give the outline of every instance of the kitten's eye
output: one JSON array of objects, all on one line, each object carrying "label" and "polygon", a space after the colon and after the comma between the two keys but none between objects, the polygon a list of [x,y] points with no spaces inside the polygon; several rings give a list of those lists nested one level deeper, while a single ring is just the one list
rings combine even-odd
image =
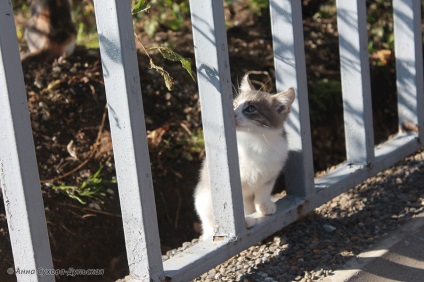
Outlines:
[{"label": "kitten's eye", "polygon": [[252,105],[249,106],[243,110],[243,112],[248,113],[255,113],[253,112],[257,111],[256,107]]}]

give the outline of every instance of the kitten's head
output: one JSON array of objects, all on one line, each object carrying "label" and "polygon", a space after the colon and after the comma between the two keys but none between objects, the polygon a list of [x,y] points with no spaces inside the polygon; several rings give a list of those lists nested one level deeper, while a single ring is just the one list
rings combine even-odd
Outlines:
[{"label": "kitten's head", "polygon": [[275,94],[271,94],[255,89],[251,83],[247,74],[243,78],[238,96],[234,99],[233,104],[236,123],[236,130],[246,132],[258,133],[262,134],[274,131],[282,133],[283,126],[295,97],[294,89],[290,88],[282,92]]}]

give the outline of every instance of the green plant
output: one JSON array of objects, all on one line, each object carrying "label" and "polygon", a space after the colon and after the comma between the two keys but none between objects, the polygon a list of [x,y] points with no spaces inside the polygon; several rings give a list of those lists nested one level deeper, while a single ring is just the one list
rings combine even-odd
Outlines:
[{"label": "green plant", "polygon": [[[320,81],[312,88],[309,96],[310,110],[310,114],[311,118],[314,122],[323,123],[330,123],[334,116],[343,113],[342,98],[342,87],[340,81],[334,80],[329,80],[325,79],[325,80]],[[328,113],[331,112],[331,115],[324,113]]]},{"label": "green plant", "polygon": [[371,54],[378,50],[387,49],[393,51],[394,49],[393,12],[392,1],[375,0],[377,1],[367,1],[368,22],[370,26],[369,33],[369,40],[368,49]]},{"label": "green plant", "polygon": [[77,28],[78,32],[77,37],[77,45],[84,45],[89,48],[99,48],[99,44],[96,24],[95,19],[94,7],[92,1],[88,0],[84,0],[79,2],[74,1],[73,5],[72,14],[73,19],[76,24],[77,22]]},{"label": "green plant", "polygon": [[65,194],[71,198],[76,200],[82,204],[86,204],[88,199],[103,197],[106,195],[105,191],[107,187],[112,184],[116,184],[116,179],[105,180],[99,176],[103,168],[101,163],[99,168],[93,175],[89,175],[85,181],[79,186],[67,185],[62,184],[58,186],[54,186],[53,189],[61,192]]},{"label": "green plant", "polygon": [[262,9],[264,9],[268,8],[269,2],[269,0],[251,0],[239,1],[229,0],[225,0],[227,6],[232,7],[236,6],[241,4],[251,12],[259,15],[262,13]]},{"label": "green plant", "polygon": [[335,1],[330,1],[326,3],[322,3],[319,7],[319,9],[316,15],[313,16],[323,18],[326,19],[331,19],[336,17],[337,11],[335,3]]},{"label": "green plant", "polygon": [[[162,46],[156,47],[150,47],[149,50],[156,50],[166,59],[175,62],[179,61],[183,67],[188,73],[193,80],[196,81],[194,73],[191,67],[191,61],[188,59],[175,52],[168,47]],[[162,67],[155,64],[153,60],[148,51],[144,45],[140,37],[134,32],[135,37],[137,38],[149,60],[149,68],[153,69],[162,75],[164,79],[166,86],[170,92],[173,87],[173,79],[167,71]],[[139,0],[134,6],[132,10],[132,14],[134,17],[138,17],[142,14],[144,14],[150,11],[151,6],[152,5],[143,0]]]},{"label": "green plant", "polygon": [[25,0],[12,0],[13,9],[16,11],[17,10],[28,10],[29,12],[29,1]]},{"label": "green plant", "polygon": [[182,152],[182,156],[186,159],[190,161],[194,160],[193,155],[200,155],[204,152],[205,146],[204,135],[203,130],[199,129],[195,131],[188,135],[186,139],[183,139],[179,142],[183,149]]},{"label": "green plant", "polygon": [[[12,0],[12,3],[14,11],[15,16],[19,14],[19,13],[25,18],[29,18],[30,16],[30,8],[28,2],[24,0]],[[23,38],[24,36],[25,29],[25,25],[20,24],[16,24],[16,32],[19,42],[24,42]]]},{"label": "green plant", "polygon": [[[171,1],[173,0],[151,0],[148,4],[145,0],[141,0],[135,4],[133,11],[136,10],[136,14],[132,14],[139,20],[143,17],[143,21],[144,30],[150,37],[154,36],[160,26],[170,29],[174,31],[178,31],[183,29],[185,20],[189,15],[189,5],[187,0]],[[144,17],[141,12],[149,12],[149,17]]]},{"label": "green plant", "polygon": [[265,8],[268,8],[269,2],[268,0],[250,0],[248,1],[249,5],[249,9],[253,12],[259,14],[261,14],[261,10]]}]

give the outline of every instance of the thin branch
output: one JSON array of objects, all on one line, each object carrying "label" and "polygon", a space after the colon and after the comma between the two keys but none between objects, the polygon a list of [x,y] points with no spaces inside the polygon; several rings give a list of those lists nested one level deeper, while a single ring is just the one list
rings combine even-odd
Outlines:
[{"label": "thin branch", "polygon": [[90,212],[105,215],[116,217],[123,217],[120,215],[111,213],[99,210],[89,208],[85,207],[82,207],[70,204],[64,203],[59,203],[59,205],[66,206],[74,208],[88,212]]},{"label": "thin branch", "polygon": [[100,141],[104,126],[107,114],[107,105],[106,103],[105,107],[98,133],[96,140],[91,150],[90,156],[83,162],[75,168],[57,177],[49,179],[42,180],[39,182],[44,183],[50,183],[59,180],[72,174],[79,170],[87,164],[92,158],[97,150],[98,146],[100,143]]},{"label": "thin branch", "polygon": [[134,32],[134,35],[137,39],[141,45],[145,53],[148,57],[151,61],[152,59],[147,50],[142,42],[142,41],[138,35]]}]

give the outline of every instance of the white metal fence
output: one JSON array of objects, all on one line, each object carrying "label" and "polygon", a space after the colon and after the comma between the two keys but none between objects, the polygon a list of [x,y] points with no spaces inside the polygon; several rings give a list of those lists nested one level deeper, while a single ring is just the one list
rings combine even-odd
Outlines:
[{"label": "white metal fence", "polygon": [[[277,90],[295,87],[297,95],[287,127],[291,152],[286,171],[287,196],[277,203],[277,214],[259,219],[259,224],[247,230],[244,222],[232,106],[232,93],[223,5],[222,0],[194,0],[190,2],[197,70],[207,154],[214,202],[213,206],[217,229],[215,240],[204,241],[187,249],[182,253],[162,263],[153,188],[149,161],[139,75],[130,9],[130,1],[108,0],[95,0],[95,7],[118,181],[129,268],[131,276],[142,281],[157,281],[167,279],[174,281],[188,281],[282,228],[327,201],[417,150],[422,146],[423,130],[418,133],[399,132],[397,136],[375,147],[373,136],[369,65],[367,49],[366,11],[365,0],[337,0],[337,6],[347,159],[347,163],[323,177],[314,180],[312,156],[301,9],[301,0],[270,0]],[[53,269],[30,122],[11,4],[10,0],[0,0],[0,178],[16,269]],[[421,0],[393,0],[396,57],[399,123],[409,121],[424,129],[422,37],[421,30]],[[35,274],[18,275],[18,281],[52,281],[54,277]]]}]

